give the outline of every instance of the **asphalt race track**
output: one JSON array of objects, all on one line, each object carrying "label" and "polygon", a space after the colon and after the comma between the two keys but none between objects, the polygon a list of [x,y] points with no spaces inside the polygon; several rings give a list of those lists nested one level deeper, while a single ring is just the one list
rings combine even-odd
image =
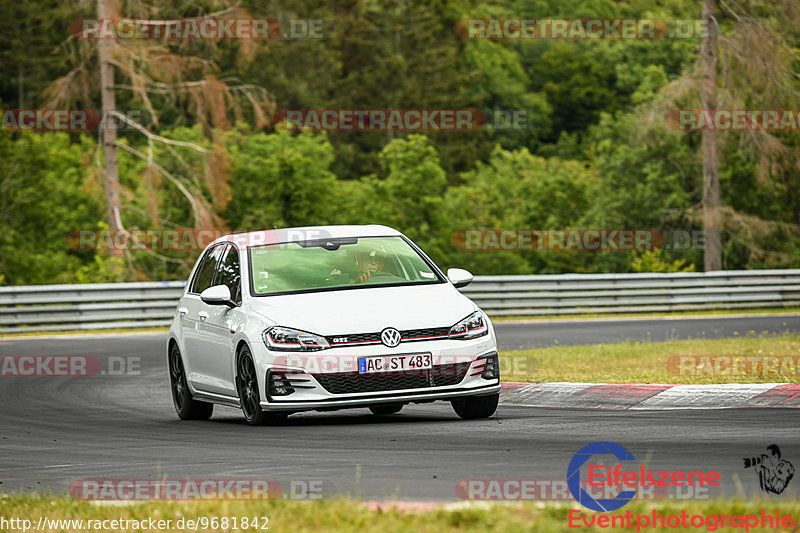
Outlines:
[{"label": "asphalt race track", "polygon": [[[538,409],[501,405],[496,418],[478,421],[460,421],[447,403],[407,406],[401,414],[379,417],[365,409],[296,414],[282,427],[248,427],[237,410],[218,406],[209,422],[181,422],[175,415],[170,396],[164,356],[165,334],[56,337],[0,340],[0,355],[92,355],[107,369],[109,358],[140,358],[140,368],[121,375],[99,374],[91,377],[0,377],[0,492],[43,490],[64,493],[76,479],[273,479],[283,483],[321,481],[326,494],[342,494],[368,499],[456,500],[455,485],[463,479],[564,479],[568,461],[583,445],[602,440],[620,443],[652,470],[717,470],[721,474],[723,494],[758,494],[757,475],[743,468],[742,457],[759,456],[768,444],[779,443],[785,458],[800,466],[800,418],[792,409],[747,409],[625,412],[578,409]],[[687,336],[693,329],[683,321],[653,321],[644,328],[641,320],[610,323],[553,323],[499,325],[498,331],[503,344],[515,344],[529,330],[528,345],[537,345],[548,330],[557,338],[605,340],[598,333],[605,330],[608,336],[632,337],[634,327],[656,339],[671,334],[667,327]],[[733,328],[778,331],[800,329],[800,317],[699,320],[693,328],[704,328],[708,335],[722,335]],[[784,495],[795,494],[797,487],[790,485]]]}]

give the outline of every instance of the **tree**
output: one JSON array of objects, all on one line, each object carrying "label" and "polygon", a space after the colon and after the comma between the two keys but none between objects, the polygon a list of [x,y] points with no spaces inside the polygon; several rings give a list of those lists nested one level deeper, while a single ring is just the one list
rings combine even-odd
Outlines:
[{"label": "tree", "polygon": [[337,216],[335,177],[330,170],[334,155],[333,148],[325,135],[308,132],[297,134],[282,129],[272,134],[248,134],[234,130],[226,136],[226,146],[231,162],[231,183],[232,199],[224,214],[231,227],[241,230],[256,230],[268,228],[328,224]]},{"label": "tree", "polygon": [[492,250],[456,251],[451,241],[457,232],[465,230],[555,230],[583,227],[584,216],[598,199],[597,195],[600,184],[594,169],[582,162],[561,160],[557,158],[546,159],[532,154],[526,149],[507,151],[498,147],[487,164],[479,163],[476,168],[463,176],[464,185],[448,189],[444,200],[443,213],[444,228],[440,232],[448,242],[446,262],[452,265],[463,265],[481,274],[588,271],[595,257],[591,252],[539,251],[535,249],[518,251]]},{"label": "tree", "polygon": [[[101,98],[102,102],[101,125],[104,161],[107,220],[109,230],[115,235],[122,227],[119,193],[119,181],[116,145],[117,140],[116,129],[110,126],[110,119],[116,112],[114,74],[112,62],[111,41],[107,39],[100,39],[98,46]],[[98,19],[112,19],[112,14],[107,4],[107,0],[97,0],[97,9]],[[110,251],[112,257],[122,257],[123,250],[113,247]]]},{"label": "tree", "polygon": [[[721,270],[720,201],[719,166],[717,147],[718,138],[716,129],[711,128],[702,131],[703,175],[703,224],[705,232],[705,252],[704,257],[705,271]],[[702,61],[700,85],[702,108],[712,113],[716,108],[716,85],[717,81],[716,70],[716,33],[715,0],[703,0],[702,9],[702,20],[708,29],[708,35],[701,43],[701,55]]]},{"label": "tree", "polygon": [[[227,46],[216,41],[162,41],[101,38],[97,41],[102,112],[101,130],[103,143],[108,230],[127,232],[120,200],[120,183],[117,149],[122,149],[148,163],[142,177],[151,183],[159,175],[179,190],[191,207],[192,225],[198,228],[220,228],[223,224],[217,211],[225,208],[229,194],[227,187],[227,162],[220,137],[214,138],[216,129],[227,130],[237,121],[245,122],[242,107],[243,101],[252,111],[252,125],[262,127],[269,123],[268,114],[274,109],[265,89],[249,84],[228,84],[214,75],[219,70],[214,62],[191,52],[208,52],[213,56]],[[89,70],[85,56],[91,48],[82,43],[77,54],[78,63],[71,71],[55,80],[48,89],[50,106],[66,105],[92,94],[91,85],[86,83],[85,73]],[[176,109],[180,110],[179,116],[193,118],[212,142],[210,149],[197,142],[176,141],[158,134],[160,112],[174,116]],[[198,183],[192,175],[188,181],[167,170],[168,164],[155,158],[155,145],[164,145],[167,151],[160,154],[179,162],[184,172],[192,169],[176,151],[176,147],[190,148],[206,156],[203,172],[204,183]],[[117,109],[116,90],[128,90],[127,103],[135,102],[149,112],[153,125],[140,123],[133,116]],[[128,142],[119,142],[116,129],[121,124],[131,133],[145,137],[146,147],[140,149]],[[233,6],[205,15],[208,19],[231,15],[245,18],[249,16],[241,7]],[[110,7],[109,0],[97,0],[97,14],[99,19],[114,19],[118,14]],[[160,221],[154,187],[149,187],[147,201],[152,221]],[[253,41],[238,42],[240,58],[253,57]],[[145,15],[153,12],[153,7],[137,3],[126,6],[129,12],[143,11]],[[113,247],[111,254],[119,258],[124,254],[129,266],[133,270],[132,254]],[[186,15],[169,6],[159,13],[179,18]],[[218,4],[218,0],[209,0],[198,7],[204,10]],[[115,83],[115,67],[119,75],[126,83]]]},{"label": "tree", "polygon": [[73,143],[67,133],[49,133],[41,134],[29,132],[15,133],[0,130],[0,273],[4,278],[4,283],[14,285],[75,282],[75,273],[82,265],[86,255],[67,247],[67,237],[70,231],[94,228],[103,217],[102,179],[88,162],[96,146],[91,138],[85,137]]}]

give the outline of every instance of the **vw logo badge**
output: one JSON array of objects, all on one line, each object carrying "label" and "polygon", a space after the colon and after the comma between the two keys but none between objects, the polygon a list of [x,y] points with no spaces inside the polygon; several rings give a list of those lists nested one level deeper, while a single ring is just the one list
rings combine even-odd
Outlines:
[{"label": "vw logo badge", "polygon": [[398,346],[401,341],[401,335],[399,331],[393,328],[385,328],[381,333],[381,339],[382,343],[388,347],[394,347]]}]

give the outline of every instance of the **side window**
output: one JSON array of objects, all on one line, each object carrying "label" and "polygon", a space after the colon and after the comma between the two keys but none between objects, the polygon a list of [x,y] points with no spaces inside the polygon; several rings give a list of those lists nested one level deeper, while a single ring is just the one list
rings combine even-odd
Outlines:
[{"label": "side window", "polygon": [[241,304],[241,279],[239,255],[238,251],[235,246],[229,245],[223,259],[220,264],[215,281],[215,285],[226,285],[230,290],[232,300],[238,304]]},{"label": "side window", "polygon": [[198,294],[207,288],[211,286],[216,268],[221,255],[225,248],[225,245],[217,245],[206,253],[197,269],[192,283],[192,287],[189,292]]}]

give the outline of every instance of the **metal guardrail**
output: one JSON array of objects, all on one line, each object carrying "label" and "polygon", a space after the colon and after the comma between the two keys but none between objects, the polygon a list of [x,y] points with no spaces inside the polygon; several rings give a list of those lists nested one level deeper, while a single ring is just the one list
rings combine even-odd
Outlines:
[{"label": "metal guardrail", "polygon": [[76,284],[0,287],[0,332],[23,332],[155,327],[169,326],[178,302],[184,291],[185,281],[165,282],[148,282],[93,284]]},{"label": "metal guardrail", "polygon": [[746,271],[718,271],[703,273],[574,274],[513,276],[481,276],[461,291],[492,316],[536,316],[597,313],[669,312],[699,310],[787,307],[800,306],[800,270],[750,270]]},{"label": "metal guardrail", "polygon": [[[800,306],[800,270],[719,271],[706,273],[572,274],[547,275],[478,276],[463,292],[492,316],[523,316],[576,315],[590,313],[626,313]],[[20,332],[152,327],[168,326],[185,285],[185,281],[99,284],[23,286],[0,287],[0,332]]]}]

